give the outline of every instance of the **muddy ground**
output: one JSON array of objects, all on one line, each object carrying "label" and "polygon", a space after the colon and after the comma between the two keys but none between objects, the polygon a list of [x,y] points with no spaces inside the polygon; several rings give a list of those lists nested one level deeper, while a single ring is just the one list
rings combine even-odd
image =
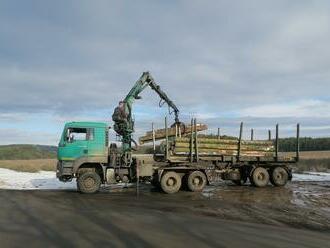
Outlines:
[{"label": "muddy ground", "polygon": [[228,183],[209,187],[202,193],[180,192],[174,195],[166,195],[154,189],[149,185],[141,186],[138,198],[134,188],[120,189],[103,189],[101,193],[93,195],[84,195],[72,190],[62,190],[46,191],[38,190],[32,191],[0,190],[0,237],[1,247],[20,247],[24,246],[37,247],[68,247],[76,246],[85,247],[100,246],[133,247],[295,247],[330,247],[330,182],[293,182],[282,188],[269,187],[260,189],[248,186],[234,186]]}]

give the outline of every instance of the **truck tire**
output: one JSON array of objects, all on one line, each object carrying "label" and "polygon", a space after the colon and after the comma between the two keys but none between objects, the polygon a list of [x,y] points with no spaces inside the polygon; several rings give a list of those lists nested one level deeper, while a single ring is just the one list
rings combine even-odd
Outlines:
[{"label": "truck tire", "polygon": [[77,182],[77,186],[78,190],[82,193],[91,194],[98,192],[100,188],[101,184],[101,179],[99,175],[95,172],[85,172],[78,177]]},{"label": "truck tire", "polygon": [[269,174],[267,170],[265,168],[261,167],[257,167],[257,168],[253,170],[251,178],[251,182],[253,182],[253,185],[257,187],[265,187],[269,182]]},{"label": "truck tire", "polygon": [[161,181],[161,187],[164,192],[168,194],[172,194],[178,192],[180,189],[182,182],[181,183],[181,178],[176,172],[170,171],[171,172],[167,172],[162,176]]},{"label": "truck tire", "polygon": [[270,179],[271,183],[275,186],[283,186],[287,183],[289,176],[287,171],[282,167],[277,167],[272,171]]},{"label": "truck tire", "polygon": [[187,185],[189,190],[193,192],[199,192],[203,190],[207,182],[207,181],[206,177],[204,173],[200,171],[195,171],[191,173],[190,173],[187,179]]}]

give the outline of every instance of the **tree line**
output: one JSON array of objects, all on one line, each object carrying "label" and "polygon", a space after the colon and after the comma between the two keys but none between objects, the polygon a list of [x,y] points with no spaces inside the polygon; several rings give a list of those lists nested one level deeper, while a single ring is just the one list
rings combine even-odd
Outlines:
[{"label": "tree line", "polygon": [[[304,137],[300,138],[300,150],[303,151],[315,151],[330,150],[330,138],[319,138]],[[296,151],[296,138],[283,138],[279,140],[279,151],[285,152],[289,152]]]}]

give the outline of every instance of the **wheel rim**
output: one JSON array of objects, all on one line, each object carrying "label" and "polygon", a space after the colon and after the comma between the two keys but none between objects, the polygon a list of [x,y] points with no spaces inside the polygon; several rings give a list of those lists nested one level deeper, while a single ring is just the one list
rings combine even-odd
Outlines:
[{"label": "wheel rim", "polygon": [[87,177],[89,178],[86,178],[84,183],[87,189],[88,188],[92,188],[95,184],[95,180],[91,177]]},{"label": "wheel rim", "polygon": [[201,186],[202,184],[202,178],[198,176],[197,176],[193,178],[192,182],[194,186]]},{"label": "wheel rim", "polygon": [[284,177],[283,173],[281,172],[279,173],[277,173],[276,178],[278,180],[282,180]]},{"label": "wheel rim", "polygon": [[167,180],[166,185],[170,187],[174,187],[176,184],[176,179],[172,177],[171,177]]},{"label": "wheel rim", "polygon": [[262,173],[260,173],[257,175],[257,179],[260,181],[264,181],[266,176],[265,175],[265,174],[261,172]]},{"label": "wheel rim", "polygon": [[254,185],[258,187],[263,187],[267,185],[269,180],[269,176],[267,170],[263,168],[257,168],[253,173],[252,180]]}]

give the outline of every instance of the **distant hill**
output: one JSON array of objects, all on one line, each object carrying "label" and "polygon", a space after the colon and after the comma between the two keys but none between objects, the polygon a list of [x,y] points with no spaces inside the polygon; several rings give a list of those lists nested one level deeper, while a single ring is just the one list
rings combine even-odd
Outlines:
[{"label": "distant hill", "polygon": [[56,158],[57,149],[58,148],[54,146],[32,145],[3,145],[1,146],[0,147],[0,160],[4,160],[31,159],[43,159]]}]

